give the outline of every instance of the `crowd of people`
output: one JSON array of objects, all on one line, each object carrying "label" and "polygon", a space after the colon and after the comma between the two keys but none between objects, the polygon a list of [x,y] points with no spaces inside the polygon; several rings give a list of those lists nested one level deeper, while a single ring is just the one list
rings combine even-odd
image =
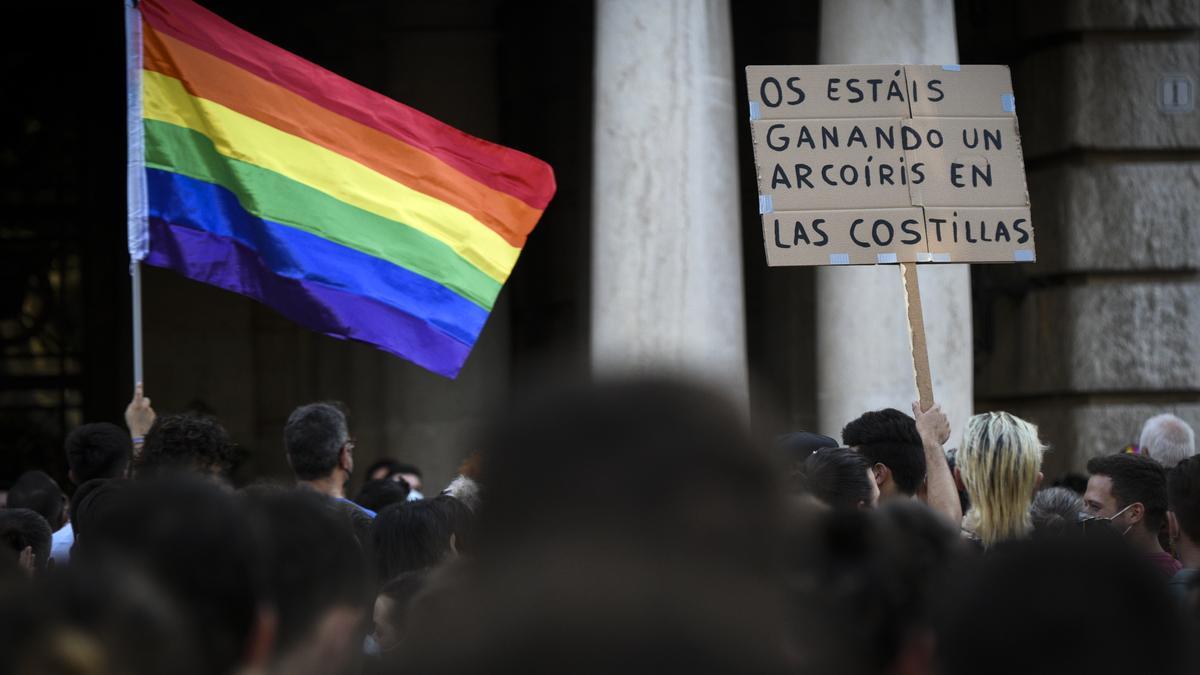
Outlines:
[{"label": "crowd of people", "polygon": [[767,440],[751,435],[739,410],[713,391],[677,382],[627,379],[548,389],[500,410],[468,449],[458,477],[443,489],[423,484],[420,469],[387,458],[373,463],[355,495],[346,492],[357,465],[348,412],[337,402],[296,407],[280,432],[294,481],[232,484],[236,447],[217,418],[195,414],[157,415],[139,385],[120,426],[85,423],[66,438],[67,491],[45,472],[29,471],[12,483],[0,516],[0,673],[27,674],[685,673],[918,674],[1062,673],[1183,675],[1200,669],[1195,633],[1200,612],[1200,464],[1191,427],[1171,414],[1148,419],[1137,445],[1087,461],[1087,475],[1043,476],[1045,447],[1034,425],[1005,411],[977,414],[956,431],[940,408],[869,411],[844,425],[841,440],[802,430]]}]

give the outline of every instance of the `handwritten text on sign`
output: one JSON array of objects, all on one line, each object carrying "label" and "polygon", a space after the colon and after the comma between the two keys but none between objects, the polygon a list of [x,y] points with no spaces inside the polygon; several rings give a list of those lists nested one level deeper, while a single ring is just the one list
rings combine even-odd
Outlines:
[{"label": "handwritten text on sign", "polygon": [[871,264],[901,262],[998,262],[1033,261],[1034,250],[1022,156],[1009,75],[1004,66],[754,66],[747,68],[751,121],[767,257],[770,265]]}]

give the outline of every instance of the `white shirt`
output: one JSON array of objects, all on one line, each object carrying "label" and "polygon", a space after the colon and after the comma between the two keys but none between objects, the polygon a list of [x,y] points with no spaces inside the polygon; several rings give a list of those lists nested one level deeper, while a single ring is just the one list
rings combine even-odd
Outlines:
[{"label": "white shirt", "polygon": [[62,565],[67,563],[69,559],[71,549],[74,543],[74,534],[72,524],[69,522],[52,534],[52,539],[51,556],[57,565]]}]

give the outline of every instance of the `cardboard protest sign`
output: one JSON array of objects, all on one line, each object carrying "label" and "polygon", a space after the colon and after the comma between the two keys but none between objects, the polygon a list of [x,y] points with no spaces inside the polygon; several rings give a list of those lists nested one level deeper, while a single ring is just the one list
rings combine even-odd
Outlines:
[{"label": "cardboard protest sign", "polygon": [[906,152],[900,142],[905,121],[898,117],[833,120],[759,120],[751,123],[755,146],[765,148],[763,155],[769,158],[761,168],[765,174],[760,177],[770,187],[773,209],[780,210],[843,208],[848,204],[870,208],[905,207],[911,205]]},{"label": "cardboard protest sign", "polygon": [[766,252],[769,266],[874,264],[883,263],[916,262],[927,258],[926,230],[922,209],[911,207],[861,210],[794,211],[778,211],[762,215],[767,233]]},{"label": "cardboard protest sign", "polygon": [[946,66],[852,65],[844,66],[753,66],[746,68],[752,135],[768,265],[872,264],[914,262],[1033,262],[1035,253],[1021,146],[1009,71],[1005,66]]},{"label": "cardboard protest sign", "polygon": [[952,118],[920,117],[906,121],[905,125],[914,130],[914,135],[926,141],[908,152],[909,165],[922,165],[924,180],[910,182],[909,189],[913,204],[924,206],[1024,206],[1028,204],[1028,196],[1015,118],[959,117]]}]

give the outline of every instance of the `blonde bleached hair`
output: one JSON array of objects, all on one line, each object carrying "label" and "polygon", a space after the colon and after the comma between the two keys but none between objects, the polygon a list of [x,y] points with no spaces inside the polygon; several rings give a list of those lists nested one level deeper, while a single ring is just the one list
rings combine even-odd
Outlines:
[{"label": "blonde bleached hair", "polygon": [[963,441],[956,455],[956,465],[970,499],[971,506],[964,519],[964,528],[978,536],[986,548],[1006,540],[1024,537],[1032,531],[1029,509],[1038,483],[1038,476],[1046,447],[1039,440],[1036,426],[1006,412],[989,412],[970,417],[964,432]]}]

